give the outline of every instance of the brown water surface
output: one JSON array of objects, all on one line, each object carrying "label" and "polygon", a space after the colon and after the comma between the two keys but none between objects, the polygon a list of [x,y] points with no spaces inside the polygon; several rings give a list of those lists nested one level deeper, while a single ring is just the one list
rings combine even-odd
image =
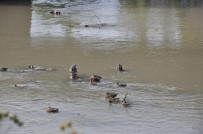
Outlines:
[{"label": "brown water surface", "polygon": [[[0,133],[5,133],[7,126],[12,125],[8,133],[39,133],[43,134],[52,133],[60,133],[58,127],[62,123],[67,120],[72,120],[76,129],[81,132],[86,133],[98,134],[111,133],[136,133],[141,134],[151,133],[155,134],[159,133],[198,134],[203,133],[203,42],[203,18],[202,13],[203,11],[202,2],[192,3],[175,3],[171,2],[161,3],[157,3],[153,0],[148,3],[118,0],[114,1],[101,0],[83,1],[78,0],[61,2],[52,1],[34,0],[32,6],[22,5],[0,5],[0,67],[7,67],[10,69],[6,72],[0,72],[0,111],[7,110],[17,113],[24,123],[23,127],[19,128],[6,121],[0,123]],[[118,93],[122,99],[127,92],[129,101],[132,103],[132,107],[126,109],[121,105],[109,105],[104,98],[105,92],[111,90]],[[73,64],[77,64],[79,79],[73,81],[69,79],[69,67]],[[102,76],[103,80],[96,86],[89,85],[88,79],[93,73]],[[60,112],[56,114],[47,114],[43,109],[49,106],[58,107]],[[32,71],[28,69],[28,64],[49,68],[45,70]],[[121,63],[126,71],[121,73],[117,73],[115,66]],[[119,88],[115,85],[117,81],[126,83],[127,87],[123,88]],[[61,15],[51,15],[49,12],[53,9],[61,11]]]}]

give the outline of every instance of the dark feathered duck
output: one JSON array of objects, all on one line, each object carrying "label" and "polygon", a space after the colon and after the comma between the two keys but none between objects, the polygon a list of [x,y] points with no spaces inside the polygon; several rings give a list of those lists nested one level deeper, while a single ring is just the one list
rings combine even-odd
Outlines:
[{"label": "dark feathered duck", "polygon": [[93,75],[90,77],[90,81],[95,82],[100,82],[102,78],[102,77],[97,75]]}]

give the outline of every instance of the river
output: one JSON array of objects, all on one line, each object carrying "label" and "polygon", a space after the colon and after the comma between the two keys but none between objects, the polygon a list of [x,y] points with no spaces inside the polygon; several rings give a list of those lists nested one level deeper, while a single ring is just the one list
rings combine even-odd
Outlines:
[{"label": "river", "polygon": [[[66,131],[68,133],[74,128],[78,133],[91,134],[174,134],[199,134],[203,133],[203,27],[203,2],[199,0],[194,1],[190,0],[181,0],[177,2],[173,1],[167,0],[161,2],[156,0],[76,0],[33,0],[32,5],[18,5],[0,4],[0,67],[9,67],[8,71],[0,72],[0,111],[9,111],[18,115],[19,119],[25,123],[21,128],[8,120],[3,120],[0,124],[0,133],[6,133],[17,134],[45,134],[66,133],[59,129],[60,124],[71,120],[74,127]],[[105,99],[105,94],[107,91],[116,92],[121,100],[127,93],[127,100],[131,103],[131,107],[125,107],[121,104],[109,104]],[[69,80],[69,68],[72,64],[76,64],[78,71],[78,79],[74,80]],[[89,77],[94,74],[102,76],[102,81],[96,85],[89,85]],[[45,110],[48,106],[59,108],[59,113],[52,114],[48,114]],[[119,64],[123,65],[125,72],[118,72],[115,67]],[[55,15],[49,14],[51,10],[61,11],[61,15]],[[28,65],[40,66],[39,70],[28,69]],[[127,87],[117,87],[116,82],[126,83]]]}]

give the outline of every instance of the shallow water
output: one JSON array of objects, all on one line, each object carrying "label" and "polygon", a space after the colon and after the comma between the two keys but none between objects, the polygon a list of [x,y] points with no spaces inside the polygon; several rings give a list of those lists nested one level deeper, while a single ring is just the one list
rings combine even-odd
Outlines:
[{"label": "shallow water", "polygon": [[[28,133],[38,133],[42,134],[53,133],[61,133],[58,126],[67,120],[71,120],[75,129],[81,133],[102,133],[129,133],[146,134],[151,133],[155,134],[160,133],[165,133],[170,134],[174,133],[183,134],[199,134],[203,133],[203,55],[203,18],[202,13],[203,9],[201,1],[192,2],[192,1],[178,3],[167,1],[158,4],[155,0],[148,2],[139,2],[131,0],[108,1],[106,0],[78,0],[61,2],[54,1],[34,0],[32,6],[16,5],[0,5],[0,67],[7,67],[10,69],[6,72],[0,72],[0,111],[7,110],[16,113],[24,123],[24,126],[19,128],[6,120],[0,123],[0,133],[5,133],[7,127],[11,126],[9,133],[17,134]],[[132,103],[131,107],[125,108],[120,104],[110,104],[106,102],[105,97],[106,91],[115,91],[121,99],[127,94],[128,101]],[[69,67],[73,64],[77,64],[79,79],[74,81],[69,79]],[[93,73],[102,76],[103,80],[95,86],[89,85],[89,78]],[[47,114],[44,109],[49,106],[58,107],[60,112],[55,114]],[[126,71],[118,73],[115,68],[117,64],[122,64]],[[53,9],[60,10],[62,15],[52,15],[49,13]],[[27,68],[29,64],[41,67],[37,70],[31,70]],[[128,84],[123,88],[118,88],[116,84],[117,81]]]}]

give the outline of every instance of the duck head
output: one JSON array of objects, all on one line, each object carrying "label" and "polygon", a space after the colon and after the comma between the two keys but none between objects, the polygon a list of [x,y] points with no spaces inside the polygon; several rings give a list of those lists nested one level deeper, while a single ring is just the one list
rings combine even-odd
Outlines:
[{"label": "duck head", "polygon": [[75,64],[71,66],[69,70],[70,73],[77,73],[77,69],[76,64]]},{"label": "duck head", "polygon": [[124,71],[124,70],[121,64],[120,64],[115,68],[119,71]]}]

